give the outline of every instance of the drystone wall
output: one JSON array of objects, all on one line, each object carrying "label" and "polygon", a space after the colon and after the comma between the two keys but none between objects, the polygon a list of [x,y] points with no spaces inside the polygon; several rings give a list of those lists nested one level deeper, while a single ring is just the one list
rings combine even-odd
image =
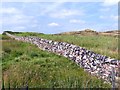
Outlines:
[{"label": "drystone wall", "polygon": [[120,75],[119,77],[120,70],[119,72],[120,68],[120,60],[116,60],[113,58],[112,58],[98,54],[92,51],[86,49],[79,46],[78,46],[71,44],[63,42],[58,42],[50,40],[40,38],[36,37],[32,37],[28,36],[30,37],[15,36],[8,33],[5,34],[14,39],[17,40],[25,42],[29,42],[29,43],[37,45],[40,49],[52,52],[62,56],[66,57],[75,62],[75,63],[86,71],[93,75],[98,76],[100,78],[101,78],[110,83],[112,83],[119,80],[116,79],[119,79]]}]

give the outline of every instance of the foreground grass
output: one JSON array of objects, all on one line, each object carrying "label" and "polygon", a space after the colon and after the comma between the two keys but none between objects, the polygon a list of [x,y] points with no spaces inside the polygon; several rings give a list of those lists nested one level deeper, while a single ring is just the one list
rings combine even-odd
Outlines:
[{"label": "foreground grass", "polygon": [[68,42],[69,43],[78,45],[82,47],[84,47],[89,50],[91,50],[97,53],[108,56],[113,58],[118,59],[120,60],[120,55],[118,55],[118,37],[108,36],[102,36],[96,35],[90,36],[74,35],[52,35],[33,33],[20,33],[22,34],[17,34],[15,35],[26,36],[36,36],[46,39],[50,39],[56,41]]},{"label": "foreground grass", "polygon": [[[39,49],[35,46],[28,43],[19,42],[11,39],[8,40],[3,40],[2,43],[3,44],[2,51],[2,63],[1,63],[3,67],[2,69],[3,75],[3,87],[11,88],[12,87],[26,87],[26,86],[30,87],[51,88],[55,88],[53,87],[60,88],[108,88],[111,86],[108,84],[103,83],[103,81],[98,79],[97,78],[90,75],[78,66],[73,62],[68,59],[61,56],[59,56],[49,52],[43,51]],[[6,35],[5,37],[7,38]]]}]

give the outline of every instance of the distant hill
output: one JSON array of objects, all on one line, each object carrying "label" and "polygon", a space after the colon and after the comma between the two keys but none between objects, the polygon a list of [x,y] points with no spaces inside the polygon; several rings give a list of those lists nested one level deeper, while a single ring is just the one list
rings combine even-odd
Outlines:
[{"label": "distant hill", "polygon": [[120,30],[112,30],[112,31],[100,32],[98,33],[101,35],[107,35],[112,36],[116,36],[120,35]]},{"label": "distant hill", "polygon": [[[65,32],[54,34],[52,35],[89,35],[87,36],[92,35],[97,35],[110,36],[116,36],[120,35],[120,30],[114,30],[102,32],[98,32],[94,30],[88,29],[84,29],[86,30],[79,31],[75,31]],[[39,33],[35,32],[37,33],[33,32],[35,33],[31,32],[15,32],[9,31],[5,31],[1,34],[5,34],[5,32],[7,32],[11,34],[23,34],[23,33],[27,35],[36,36],[38,34],[45,34],[43,33]]]},{"label": "distant hill", "polygon": [[17,32],[9,31],[5,31],[2,33],[3,35],[7,32],[11,34],[23,34],[21,35],[25,34],[23,35],[27,34],[26,35],[36,36],[38,34],[45,34],[43,33],[31,32]]},{"label": "distant hill", "polygon": [[82,31],[73,31],[60,33],[56,34],[58,35],[66,35],[64,34],[69,35],[107,35],[118,36],[120,34],[120,30],[115,30],[103,32],[98,32],[90,29],[86,29]]},{"label": "distant hill", "polygon": [[16,32],[8,31],[4,31],[2,34],[4,35],[6,32],[12,34],[20,34],[22,32]]},{"label": "distant hill", "polygon": [[97,35],[99,33],[95,31],[90,29],[86,29],[83,31],[74,31],[68,32],[58,33],[59,35],[63,34],[62,35],[64,34],[73,35],[79,34],[84,35],[89,35],[87,34],[92,35]]}]

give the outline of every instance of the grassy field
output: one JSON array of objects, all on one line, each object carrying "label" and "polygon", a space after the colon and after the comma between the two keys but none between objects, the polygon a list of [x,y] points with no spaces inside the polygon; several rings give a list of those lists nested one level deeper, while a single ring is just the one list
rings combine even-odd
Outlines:
[{"label": "grassy field", "polygon": [[16,34],[14,35],[25,36],[36,36],[46,39],[54,40],[55,41],[59,41],[66,42],[77,45],[83,47],[84,47],[89,50],[91,50],[97,53],[108,56],[113,58],[118,59],[120,60],[120,55],[118,55],[118,37],[110,36],[103,36],[95,35],[89,36],[73,35],[54,35],[46,34],[30,33],[22,33],[20,34]]},{"label": "grassy field", "polygon": [[[35,88],[37,87],[44,88],[48,87],[46,88],[109,88],[112,86],[109,84],[107,84],[102,81],[104,80],[100,80],[96,77],[90,75],[78,66],[75,63],[64,57],[56,55],[53,53],[52,53],[38,49],[39,48],[35,46],[28,43],[19,42],[15,40],[13,40],[8,37],[4,35],[3,36],[3,40],[0,41],[1,44],[2,42],[2,64],[1,62],[2,66],[3,80],[2,87],[8,87],[6,88],[17,87],[25,87],[27,86],[31,88]],[[61,41],[67,41],[67,42],[76,44],[80,45],[81,42],[83,42],[83,40],[78,41],[76,37],[74,36],[59,36],[45,35],[39,34],[41,35],[36,34],[34,34],[43,38],[47,38],[56,40]],[[84,45],[84,46],[87,44],[87,39],[86,42]],[[73,39],[70,39],[73,37],[75,38]],[[24,33],[23,36],[27,33]],[[76,36],[77,37],[81,37],[80,36]],[[29,35],[28,32],[27,35]],[[89,44],[90,42],[90,41],[88,42]],[[89,45],[88,49],[90,47]]]}]

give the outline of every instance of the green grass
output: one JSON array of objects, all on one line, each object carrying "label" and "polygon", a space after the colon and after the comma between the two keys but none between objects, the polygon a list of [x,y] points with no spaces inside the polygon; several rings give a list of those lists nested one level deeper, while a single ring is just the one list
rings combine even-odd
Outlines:
[{"label": "green grass", "polygon": [[[74,35],[56,35],[44,34],[40,34],[34,33],[33,37],[34,36],[36,36],[46,39],[51,39],[49,40],[59,41],[66,42],[77,45],[83,47],[84,47],[89,50],[91,50],[97,53],[108,56],[113,58],[118,59],[120,60],[120,55],[118,55],[118,37],[108,36],[101,36],[97,35],[99,36],[92,35],[94,36],[90,36]],[[29,36],[32,34],[30,33],[24,33],[22,34],[17,34],[15,35],[25,36]]]},{"label": "green grass", "polygon": [[[46,51],[43,51],[39,49],[35,46],[28,43],[20,42],[10,39],[8,40],[3,40],[2,43],[3,44],[2,51],[2,65],[3,81],[3,87],[11,88],[14,87],[26,87],[28,84],[28,87],[33,88],[39,87],[42,88],[110,88],[111,86],[111,85],[104,83],[103,80],[100,80],[96,77],[92,76],[88,73],[86,72],[78,66],[73,62],[66,58]],[[7,36],[4,37],[8,38]]]}]

